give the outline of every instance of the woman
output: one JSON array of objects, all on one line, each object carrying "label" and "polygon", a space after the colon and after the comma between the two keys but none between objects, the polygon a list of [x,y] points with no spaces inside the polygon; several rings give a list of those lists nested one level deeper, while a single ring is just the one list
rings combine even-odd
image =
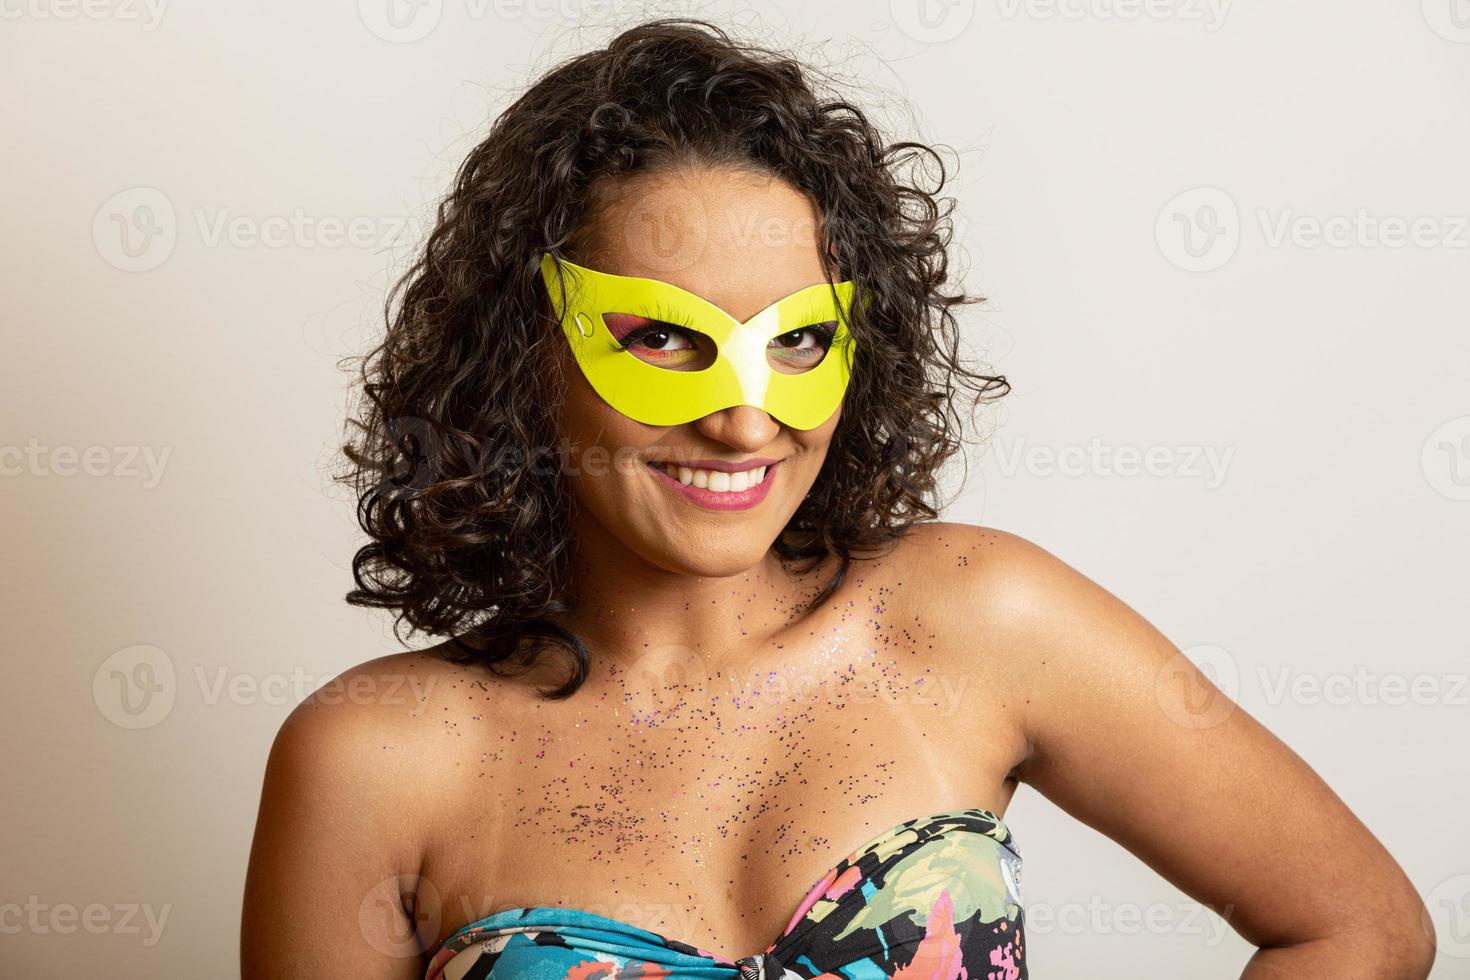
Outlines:
[{"label": "woman", "polygon": [[394,609],[413,628],[454,638],[436,648],[366,662],[300,705],[281,729],[270,756],[245,895],[242,959],[246,979],[676,975],[680,977],[1027,977],[1020,849],[1002,814],[1022,781],[1133,852],[1258,945],[1245,977],[1425,977],[1434,950],[1420,898],[1389,854],[1303,761],[1212,687],[1167,639],[1120,601],[1037,546],[1001,531],[936,521],[936,472],[961,444],[955,394],[1000,398],[1007,383],[961,364],[952,307],[971,298],[948,291],[945,208],[912,174],[935,154],[921,144],[885,142],[858,108],[815,94],[802,67],[694,21],[654,21],[551,71],[509,108],[466,161],[365,373],[365,412],[350,452],[370,542],[356,557],[354,603]]}]

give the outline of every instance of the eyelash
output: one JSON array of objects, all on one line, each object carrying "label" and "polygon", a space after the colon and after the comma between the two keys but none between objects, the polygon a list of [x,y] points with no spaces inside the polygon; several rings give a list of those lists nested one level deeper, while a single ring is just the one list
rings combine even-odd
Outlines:
[{"label": "eyelash", "polygon": [[[702,335],[685,316],[675,309],[666,310],[659,306],[650,314],[637,314],[649,319],[650,323],[633,329],[620,340],[614,340],[614,346],[617,350],[624,351],[651,334],[677,332],[692,344]],[[830,349],[834,336],[834,330],[821,322],[817,322],[776,336],[781,337],[809,330],[818,338],[824,350]]]},{"label": "eyelash", "polygon": [[652,322],[633,329],[620,340],[614,340],[614,345],[617,350],[625,351],[648,335],[657,333],[674,332],[681,335],[692,344],[699,334],[687,317],[675,309],[666,310],[661,306],[656,308],[650,313],[638,313]]},{"label": "eyelash", "polygon": [[835,336],[834,330],[823,322],[817,322],[777,336],[783,337],[793,333],[799,333],[809,331],[817,337],[824,349],[830,349]]}]

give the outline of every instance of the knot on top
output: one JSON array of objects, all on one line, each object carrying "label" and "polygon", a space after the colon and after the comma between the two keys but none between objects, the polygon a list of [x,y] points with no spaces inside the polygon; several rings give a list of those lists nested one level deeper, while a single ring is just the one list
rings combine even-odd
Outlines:
[{"label": "knot on top", "polygon": [[741,980],[781,980],[786,973],[784,966],[772,953],[762,953],[744,957],[735,961],[740,973]]}]

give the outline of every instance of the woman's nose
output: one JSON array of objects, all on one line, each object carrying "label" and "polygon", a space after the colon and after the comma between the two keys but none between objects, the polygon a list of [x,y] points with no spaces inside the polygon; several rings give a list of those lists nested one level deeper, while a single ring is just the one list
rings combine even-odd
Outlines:
[{"label": "woman's nose", "polygon": [[739,451],[753,452],[767,445],[779,434],[781,426],[768,412],[751,405],[737,405],[702,417],[694,422],[697,429],[708,438],[721,442]]}]

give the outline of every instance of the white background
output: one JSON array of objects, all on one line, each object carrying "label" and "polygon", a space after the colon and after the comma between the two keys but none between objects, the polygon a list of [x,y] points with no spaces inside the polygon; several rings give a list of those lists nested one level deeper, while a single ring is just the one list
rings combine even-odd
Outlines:
[{"label": "white background", "polygon": [[[1470,5],[1461,0],[1326,3],[958,0],[669,5],[515,2],[165,4],[0,0],[4,309],[0,376],[5,684],[0,686],[5,791],[0,796],[0,971],[8,976],[219,977],[235,974],[241,887],[264,760],[275,729],[299,697],[347,666],[397,648],[382,618],[343,604],[357,532],[350,503],[329,484],[351,377],[335,366],[381,330],[381,301],[457,165],[498,109],[555,60],[595,45],[643,12],[690,12],[741,25],[833,71],[899,135],[949,144],[960,208],[956,255],[989,305],[965,314],[966,337],[1015,385],[947,518],[1017,531],[1053,551],[1137,608],[1320,772],[1408,870],[1440,924],[1437,978],[1470,976],[1470,810],[1465,749],[1470,733],[1470,571],[1470,193]],[[1251,948],[1129,854],[1023,787],[1006,815],[1025,851],[1030,970],[1036,978],[1237,977]],[[124,705],[117,678],[141,685]]]}]

